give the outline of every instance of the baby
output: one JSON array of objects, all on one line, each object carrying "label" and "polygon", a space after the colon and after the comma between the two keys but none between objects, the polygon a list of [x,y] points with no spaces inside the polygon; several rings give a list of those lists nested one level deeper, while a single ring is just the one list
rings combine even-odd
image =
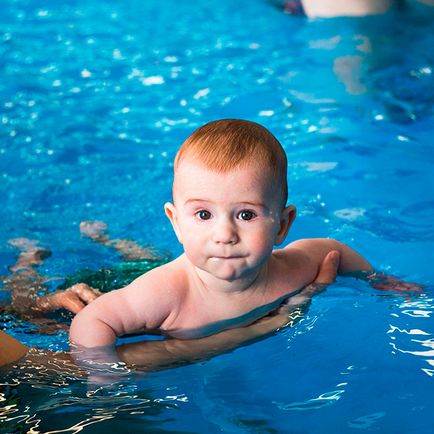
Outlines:
[{"label": "baby", "polygon": [[173,203],[165,203],[165,211],[184,250],[183,254],[176,259],[144,274],[125,287],[100,296],[78,313],[71,323],[70,342],[86,347],[95,347],[113,344],[118,336],[136,332],[158,333],[168,336],[186,339],[203,337],[231,328],[249,324],[269,313],[314,280],[325,257],[333,250],[340,256],[338,274],[360,272],[373,273],[373,268],[364,258],[346,245],[331,239],[306,239],[293,242],[282,249],[272,249],[283,243],[296,215],[296,208],[287,204],[287,160],[284,150],[278,141],[268,130],[256,123],[242,120],[219,120],[205,125],[195,131],[181,146],[174,163]]}]

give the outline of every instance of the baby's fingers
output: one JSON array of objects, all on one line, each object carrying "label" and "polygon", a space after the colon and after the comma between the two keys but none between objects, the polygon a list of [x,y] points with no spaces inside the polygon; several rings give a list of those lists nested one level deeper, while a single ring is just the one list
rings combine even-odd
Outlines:
[{"label": "baby's fingers", "polygon": [[423,288],[416,284],[408,282],[400,281],[396,281],[391,279],[380,283],[376,283],[372,285],[376,290],[403,292],[423,292]]},{"label": "baby's fingers", "polygon": [[378,290],[397,292],[423,292],[424,290],[422,286],[413,282],[409,282],[401,280],[395,276],[383,274],[385,273],[374,273],[368,276],[368,281],[371,285],[373,287]]}]

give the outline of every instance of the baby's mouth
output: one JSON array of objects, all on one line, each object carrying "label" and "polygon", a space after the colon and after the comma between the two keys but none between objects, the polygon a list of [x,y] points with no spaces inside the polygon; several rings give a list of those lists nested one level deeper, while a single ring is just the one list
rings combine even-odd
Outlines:
[{"label": "baby's mouth", "polygon": [[214,255],[213,258],[218,259],[228,260],[229,259],[239,259],[245,257],[241,255],[223,255],[225,256]]}]

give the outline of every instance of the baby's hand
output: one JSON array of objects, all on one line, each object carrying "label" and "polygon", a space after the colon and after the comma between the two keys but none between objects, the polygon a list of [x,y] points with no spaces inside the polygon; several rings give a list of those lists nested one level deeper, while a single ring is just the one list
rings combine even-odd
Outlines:
[{"label": "baby's hand", "polygon": [[403,281],[393,276],[389,276],[382,273],[372,273],[367,279],[371,286],[378,290],[390,291],[403,292],[423,292],[423,288],[419,285],[415,283]]},{"label": "baby's hand", "polygon": [[34,304],[33,309],[40,312],[47,312],[61,309],[65,309],[75,314],[84,308],[84,307],[102,294],[97,290],[84,283],[78,283],[65,290],[60,290],[39,298]]}]

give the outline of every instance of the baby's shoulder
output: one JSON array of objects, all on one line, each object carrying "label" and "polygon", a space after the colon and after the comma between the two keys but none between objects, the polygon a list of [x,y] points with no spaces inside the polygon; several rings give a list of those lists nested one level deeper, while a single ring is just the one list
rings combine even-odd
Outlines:
[{"label": "baby's shoulder", "polygon": [[146,328],[161,328],[162,324],[176,314],[184,303],[185,295],[185,274],[177,258],[175,260],[151,270],[140,276],[127,286],[118,290],[104,295],[110,296],[113,295],[110,302],[124,307],[124,312],[126,312],[126,305],[130,316],[137,318],[136,324],[144,317],[147,317]]},{"label": "baby's shoulder", "polygon": [[146,290],[147,292],[158,291],[159,293],[166,292],[181,291],[187,284],[187,274],[185,268],[182,264],[182,258],[180,257],[176,259],[153,269],[147,272],[136,279],[127,287],[131,290]]},{"label": "baby's shoulder", "polygon": [[312,261],[311,257],[306,249],[300,248],[298,244],[292,243],[281,249],[277,249],[273,251],[273,257],[277,262],[282,264],[286,266],[290,265],[289,266],[297,268],[310,265]]},{"label": "baby's shoulder", "polygon": [[318,268],[316,263],[308,253],[302,248],[298,248],[298,246],[291,244],[282,249],[273,250],[272,261],[273,266],[272,268],[274,275],[278,281],[280,280],[290,282],[295,287],[299,288],[307,284],[312,282],[318,272]]}]

